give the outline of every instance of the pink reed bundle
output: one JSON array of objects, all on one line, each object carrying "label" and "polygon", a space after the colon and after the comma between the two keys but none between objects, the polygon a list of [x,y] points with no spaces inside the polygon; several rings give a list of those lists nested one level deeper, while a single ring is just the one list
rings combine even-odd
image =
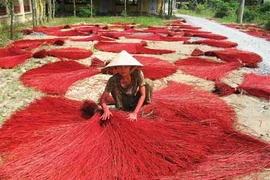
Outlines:
[{"label": "pink reed bundle", "polygon": [[113,39],[119,39],[119,37],[125,36],[125,35],[130,33],[130,31],[121,31],[105,30],[101,31],[101,30],[97,32],[97,35],[102,36]]},{"label": "pink reed bundle", "polygon": [[29,53],[29,52],[13,46],[9,46],[5,48],[0,48],[0,57],[5,57],[19,55],[23,55]]},{"label": "pink reed bundle", "polygon": [[193,56],[204,56],[202,55],[209,56],[214,56],[222,60],[222,61],[231,62],[239,62],[244,66],[252,68],[258,67],[258,63],[262,61],[262,57],[261,56],[257,54],[252,52],[235,49],[229,49],[219,50],[207,51],[205,52],[197,48],[195,48],[193,52],[190,54]]},{"label": "pink reed bundle", "polygon": [[[152,57],[142,56],[134,56],[137,60],[143,64],[142,70],[146,78],[149,78],[153,80],[163,78],[168,76],[171,75],[176,72],[177,68],[177,67],[173,65],[173,64],[161,59]],[[162,70],[162,71],[159,70],[163,69]]]},{"label": "pink reed bundle", "polygon": [[[220,128],[224,131],[231,132],[231,128],[235,120],[235,114],[234,110],[221,99],[217,96],[205,91],[199,90],[192,86],[175,82],[171,82],[168,87],[162,89],[154,93],[152,98],[152,102],[143,109],[143,114],[150,114],[153,119],[174,122],[178,122],[180,118],[188,119],[189,121],[193,121],[203,126],[207,126],[214,127],[218,129]],[[162,111],[159,110],[162,109]]]},{"label": "pink reed bundle", "polygon": [[48,35],[55,36],[86,36],[92,34],[92,32],[81,32],[75,29],[71,29],[67,30],[57,30],[53,31],[49,30],[43,30],[43,34],[44,33]]},{"label": "pink reed bundle", "polygon": [[227,84],[222,82],[223,81],[216,81],[214,86],[214,90],[212,92],[219,95],[220,96],[227,96],[232,94],[238,91],[237,90],[236,88],[233,88]]},{"label": "pink reed bundle", "polygon": [[99,42],[93,46],[95,47],[95,48],[102,51],[113,52],[117,53],[123,51],[121,50],[126,50],[128,53],[133,54],[167,54],[175,52],[176,51],[171,50],[161,49],[152,49],[144,47],[145,46],[144,44],[146,43],[126,43],[108,42]]},{"label": "pink reed bundle", "polygon": [[218,40],[223,40],[227,39],[227,37],[222,35],[211,33],[203,33],[199,32],[197,33],[195,32],[191,33],[187,33],[186,31],[185,36],[192,37],[199,37]]},{"label": "pink reed bundle", "polygon": [[252,52],[235,49],[226,49],[224,50],[205,51],[207,52],[203,53],[207,56],[214,56],[219,58],[223,61],[232,62],[241,62],[244,66],[253,68],[258,67],[258,63],[262,61],[262,57],[261,56],[257,54]]},{"label": "pink reed bundle", "polygon": [[74,41],[87,41],[85,42],[90,41],[110,41],[114,39],[108,37],[97,35],[93,35],[89,37],[79,38],[69,38],[69,40]]},{"label": "pink reed bundle", "polygon": [[[220,131],[215,129],[209,131],[209,128],[202,128],[199,124],[189,121],[185,121],[182,123],[173,123],[161,121],[156,123],[149,119],[141,118],[136,122],[131,122],[126,118],[127,114],[119,111],[113,111],[114,116],[106,122],[100,122],[99,118],[100,116],[99,112],[95,113],[93,117],[87,121],[83,121],[79,123],[55,126],[35,132],[40,138],[21,145],[9,152],[14,158],[8,158],[0,168],[0,175],[13,179],[20,177],[34,179],[54,179],[59,176],[62,179],[70,178],[83,179],[89,177],[92,179],[112,179],[116,178],[125,179],[147,179],[158,178],[164,176],[171,176],[182,170],[189,169],[196,163],[205,161],[210,148],[205,142],[204,138],[208,138],[212,138],[212,142],[217,142]],[[205,137],[203,138],[197,138],[199,134]]]},{"label": "pink reed bundle", "polygon": [[181,59],[175,62],[175,64],[178,68],[187,73],[197,77],[203,78],[209,80],[218,80],[222,78],[232,71],[241,67],[242,67],[242,64],[238,62],[225,63],[223,62],[216,62],[209,59],[192,57],[191,58]]},{"label": "pink reed bundle", "polygon": [[246,74],[242,83],[237,87],[238,91],[246,93],[253,96],[260,97],[267,99],[270,99],[270,76],[268,75],[260,75],[253,73],[249,73],[251,74]]},{"label": "pink reed bundle", "polygon": [[71,48],[61,48],[49,50],[44,50],[44,49],[37,52],[35,52],[33,56],[36,58],[42,58],[48,55],[49,56],[53,56],[61,59],[62,58],[70,59],[75,60],[77,60],[87,58],[89,57],[94,53],[90,50],[89,50],[81,48],[69,47]]},{"label": "pink reed bundle", "polygon": [[20,145],[22,145],[43,137],[33,132],[38,131],[42,131],[48,128],[56,126],[70,124],[74,124],[79,123],[85,120],[84,113],[79,109],[84,108],[80,102],[59,97],[52,97],[46,96],[42,98],[33,102],[26,108],[15,113],[8,119],[6,121],[0,130],[0,154],[10,151]]},{"label": "pink reed bundle", "polygon": [[91,59],[91,67],[101,67],[105,65],[105,62],[96,57],[95,57]]},{"label": "pink reed bundle", "polygon": [[202,44],[216,47],[229,48],[236,47],[238,44],[234,42],[223,40],[222,40],[206,39],[204,40],[198,40],[190,42],[185,41],[184,44]]},{"label": "pink reed bundle", "polygon": [[14,51],[9,48],[4,48],[6,49],[0,49],[0,67],[3,68],[7,69],[9,68],[13,68],[23,63],[27,60],[32,57],[32,54],[27,52],[20,51]]},{"label": "pink reed bundle", "polygon": [[[113,115],[108,121],[100,121],[100,112],[96,110],[97,106],[92,102],[84,102],[84,111],[92,114],[87,121],[81,120],[81,108],[70,105],[73,113],[49,113],[54,119],[71,120],[75,123],[64,123],[37,130],[29,130],[25,138],[33,136],[33,132],[38,138],[21,144],[7,153],[0,168],[0,174],[1,178],[18,179],[67,179],[71,178],[78,179],[85,179],[89,177],[93,179],[145,179],[178,178],[192,179],[196,177],[211,177],[216,180],[219,176],[225,179],[234,177],[262,169],[270,163],[269,157],[268,144],[248,136],[236,132],[231,128],[234,120],[234,112],[227,104],[216,96],[205,91],[197,90],[191,86],[172,82],[168,87],[154,93],[153,102],[143,108],[137,122],[128,121],[126,112],[112,111]],[[211,164],[213,168],[219,169],[226,167],[222,173],[209,171]],[[55,112],[65,110],[48,102],[47,106],[55,107]],[[28,120],[31,114],[25,110],[24,114]],[[43,116],[39,116],[41,125],[44,125]],[[247,153],[257,152],[252,156]],[[201,169],[201,165],[207,167]],[[69,103],[64,104],[69,107]]]},{"label": "pink reed bundle", "polygon": [[180,29],[196,29],[194,30],[198,29],[201,29],[201,27],[192,26],[187,24],[181,23],[171,23],[167,24],[167,26],[171,26],[176,27]]},{"label": "pink reed bundle", "polygon": [[99,72],[97,68],[93,67],[88,67],[74,61],[61,61],[55,63],[47,64],[41,67],[34,69],[32,69],[23,74],[20,78],[24,85],[35,88],[36,89],[42,91],[46,93],[55,94],[64,94],[71,85],[75,82],[94,75],[98,73]]},{"label": "pink reed bundle", "polygon": [[9,44],[10,47],[14,47],[30,51],[43,45],[54,45],[61,46],[63,45],[66,38],[54,38],[50,39],[39,39],[35,40],[31,39],[26,39],[14,41],[13,43]]},{"label": "pink reed bundle", "polygon": [[154,34],[152,35],[125,35],[126,38],[135,39],[149,40],[156,41],[185,41],[191,39],[187,37],[179,37],[163,36],[158,34]]},{"label": "pink reed bundle", "polygon": [[216,82],[215,85],[215,89],[214,93],[216,93],[220,95],[221,96],[225,96],[230,95],[234,93],[242,93],[244,94],[262,98],[269,99],[270,99],[270,76],[268,75],[260,75],[252,73],[251,73],[244,75],[244,79],[243,81],[238,87],[234,88],[233,88],[226,84],[222,82]]}]

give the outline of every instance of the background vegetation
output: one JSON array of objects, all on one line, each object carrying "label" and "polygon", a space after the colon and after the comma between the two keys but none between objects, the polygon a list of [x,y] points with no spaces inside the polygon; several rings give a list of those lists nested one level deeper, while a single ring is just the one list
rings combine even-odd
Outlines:
[{"label": "background vegetation", "polygon": [[[38,26],[53,26],[85,22],[88,23],[95,23],[128,22],[132,22],[144,25],[145,27],[150,25],[155,26],[163,25],[163,22],[167,17],[161,14],[160,16],[137,16],[133,17],[129,16],[125,13],[120,16],[97,16],[95,7],[93,7],[90,4],[85,7],[79,9],[78,16],[72,16],[64,18],[57,18],[51,17],[49,21],[46,21]],[[226,22],[231,23],[238,22],[238,13],[240,5],[239,0],[183,0],[188,2],[179,6],[178,13],[187,14],[209,18],[213,18],[220,22]],[[263,4],[259,3],[259,0],[246,0],[245,7],[243,17],[243,23],[252,23],[261,25],[264,29],[270,30],[270,1]],[[10,34],[11,30],[9,24],[1,24],[0,29],[0,47],[5,47],[9,43],[10,39]],[[14,32],[13,40],[20,39],[22,36],[21,30],[23,29],[32,27],[31,22],[27,23],[21,24],[14,22]],[[56,14],[60,13],[60,9],[58,4],[56,4]],[[11,4],[13,0],[9,0]]]},{"label": "background vegetation", "polygon": [[[213,18],[221,22],[234,23],[238,21],[239,1],[237,0],[189,0],[189,4],[181,5],[179,7],[178,13],[187,14],[205,17],[209,18]],[[262,4],[257,0],[246,0],[245,5],[243,17],[243,23],[248,23],[257,24],[261,25],[264,29],[270,30],[270,1]]]}]

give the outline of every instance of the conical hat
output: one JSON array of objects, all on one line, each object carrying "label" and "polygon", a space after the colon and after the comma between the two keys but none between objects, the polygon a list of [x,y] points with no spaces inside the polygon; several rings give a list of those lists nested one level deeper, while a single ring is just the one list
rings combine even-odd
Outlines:
[{"label": "conical hat", "polygon": [[125,66],[144,66],[127,52],[127,51],[124,50],[120,52],[106,67]]}]

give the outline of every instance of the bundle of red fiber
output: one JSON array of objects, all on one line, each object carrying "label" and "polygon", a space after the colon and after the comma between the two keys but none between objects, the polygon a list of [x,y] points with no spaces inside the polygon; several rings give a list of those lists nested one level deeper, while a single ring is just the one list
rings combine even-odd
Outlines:
[{"label": "bundle of red fiber", "polygon": [[108,37],[97,35],[93,35],[89,37],[79,38],[69,38],[69,40],[74,41],[109,41],[114,40]]},{"label": "bundle of red fiber", "polygon": [[[126,115],[122,112],[113,111],[114,116],[107,122],[99,124],[99,114],[95,114],[89,121],[84,121],[79,123],[61,126],[44,129],[34,132],[43,138],[24,144],[8,153],[16,158],[7,159],[1,168],[3,175],[8,176],[16,172],[11,178],[31,178],[36,179],[36,177],[53,179],[59,176],[64,179],[68,177],[80,178],[89,177],[93,179],[99,179],[104,176],[110,179],[116,177],[123,179],[141,179],[175,175],[176,172],[190,169],[195,164],[205,161],[207,156],[211,150],[211,146],[217,143],[221,134],[221,130],[215,126],[209,126],[204,121],[205,127],[200,123],[193,121],[192,117],[179,116],[174,118],[178,122],[160,121],[154,121],[150,119],[141,118],[136,122],[131,122],[126,119]],[[176,95],[193,94],[195,93],[189,92],[192,88],[181,85],[167,88],[168,96],[174,99],[171,88],[176,87],[175,91]],[[183,99],[184,96],[175,96],[183,100],[183,104],[191,99]],[[67,113],[64,119],[71,118]],[[157,108],[154,114],[160,112]],[[226,114],[228,119],[230,119],[230,114]],[[174,116],[173,114],[166,118],[170,118]],[[165,112],[162,117],[167,117]],[[23,164],[24,170],[20,169]],[[55,107],[60,112],[62,110]],[[180,108],[178,112],[183,111]],[[212,118],[221,115],[212,116]]]},{"label": "bundle of red fiber", "polygon": [[186,42],[188,41],[184,41],[184,44],[201,44],[217,47],[229,48],[236,47],[238,44],[234,42],[223,40],[222,40],[207,39],[203,40],[198,40],[190,42],[191,41]]},{"label": "bundle of red fiber", "polygon": [[[233,131],[231,126],[234,119],[234,114],[231,108],[223,101],[216,96],[183,84],[173,83],[168,87],[153,94],[153,103],[146,106],[145,110],[151,109],[151,113],[147,115],[146,110],[142,112],[137,122],[127,120],[126,113],[119,111],[112,111],[113,115],[108,121],[99,121],[100,115],[98,111],[87,121],[77,122],[70,112],[63,117],[64,113],[55,115],[61,119],[69,119],[78,123],[62,124],[35,131],[35,135],[40,137],[17,147],[7,153],[0,168],[0,177],[14,179],[86,179],[90,177],[94,179],[151,179],[172,178],[179,172],[179,178],[192,179],[200,175],[205,176],[205,171],[197,168],[202,165],[218,163],[218,167],[226,167],[230,174],[222,173],[222,178],[227,179],[262,169],[270,163],[269,157],[268,144],[257,140],[251,137]],[[219,172],[209,172],[207,176],[216,179],[221,176]],[[252,152],[256,152],[255,158],[249,159],[249,163],[242,163],[241,158],[247,160]],[[94,111],[93,103],[86,103],[90,105]],[[63,109],[55,107],[59,111],[63,111]]]},{"label": "bundle of red fiber", "polygon": [[204,54],[204,55],[209,56],[215,56],[219,58],[223,61],[232,62],[241,62],[244,66],[253,68],[258,67],[258,63],[262,61],[262,57],[259,55],[253,52],[246,51],[235,49],[227,49],[223,50],[206,51]]},{"label": "bundle of red fiber", "polygon": [[13,43],[9,44],[9,47],[13,47],[13,46],[17,48],[29,50],[30,51],[42,45],[56,45],[61,46],[63,45],[66,38],[54,38],[50,39],[26,39],[14,41]]},{"label": "bundle of red fiber", "polygon": [[136,59],[143,64],[143,67],[141,69],[143,72],[145,77],[153,80],[163,78],[168,76],[171,75],[176,72],[177,68],[177,67],[167,61],[158,58],[143,56],[134,56],[135,60]]},{"label": "bundle of red fiber", "polygon": [[24,52],[22,49],[14,47],[15,46],[9,46],[5,48],[0,48],[0,57],[5,57],[9,56],[20,55],[25,54],[25,50]]},{"label": "bundle of red fiber", "polygon": [[100,28],[93,26],[81,26],[83,25],[75,27],[74,28],[75,30],[81,33],[83,33],[92,34],[100,30],[98,29]]},{"label": "bundle of red fiber", "polygon": [[48,30],[43,30],[43,33],[48,35],[55,36],[86,36],[92,34],[92,32],[80,32],[74,29],[69,29],[71,30],[54,30],[56,31]]},{"label": "bundle of red fiber", "polygon": [[144,107],[143,114],[147,115],[156,120],[163,120],[173,122],[177,122],[183,118],[188,120],[193,121],[203,126],[208,126],[222,129],[226,132],[231,132],[232,125],[235,121],[235,114],[234,110],[221,99],[217,96],[210,93],[206,91],[196,89],[195,87],[181,83],[171,82],[168,87],[162,89],[158,91],[153,93],[152,102],[148,105]]},{"label": "bundle of red fiber", "polygon": [[119,39],[119,37],[121,37],[127,34],[128,33],[130,33],[130,31],[111,31],[105,30],[107,31],[98,31],[97,35],[102,36],[109,37],[107,38]]},{"label": "bundle of red fiber", "polygon": [[137,39],[147,40],[158,41],[185,41],[191,39],[187,37],[179,37],[163,36],[158,34],[154,34],[152,35],[125,35],[126,38]]},{"label": "bundle of red fiber", "polygon": [[30,53],[26,53],[24,54],[14,55],[2,57],[0,59],[0,67],[3,68],[13,68],[23,63],[27,60],[32,57],[32,54]]},{"label": "bundle of red fiber", "polygon": [[205,52],[199,49],[200,48],[196,48],[192,51],[191,56],[203,56]]},{"label": "bundle of red fiber", "polygon": [[179,31],[189,34],[196,33],[205,33],[203,34],[207,33],[211,33],[212,32],[199,30],[193,29],[182,29],[184,30],[179,29],[181,30],[176,30],[176,32]]},{"label": "bundle of red fiber", "polygon": [[95,48],[102,51],[115,52],[116,53],[123,51],[121,50],[126,50],[128,53],[133,54],[167,54],[175,52],[174,50],[156,49],[145,48],[143,44],[142,46],[142,43],[126,43],[108,42],[99,42],[93,46],[95,47]]},{"label": "bundle of red fiber", "polygon": [[197,138],[199,133],[206,138],[213,138],[217,136],[208,129],[203,129],[199,126],[193,123],[187,123],[194,128],[190,128],[183,123],[176,124],[165,122],[152,122],[151,120],[142,118],[136,123],[127,120],[126,115],[122,112],[113,111],[114,116],[102,126],[99,121],[100,113],[96,113],[90,120],[79,123],[59,126],[35,132],[41,134],[43,138],[28,143],[13,150],[10,153],[14,158],[7,159],[0,168],[1,176],[13,179],[19,178],[42,179],[54,179],[58,177],[62,179],[70,178],[81,179],[85,179],[90,176],[93,179],[148,179],[159,178],[163,176],[171,176],[183,169],[189,169],[194,164],[205,160],[205,155],[208,153],[202,138]]},{"label": "bundle of red fiber", "polygon": [[105,65],[104,61],[103,61],[96,57],[95,57],[91,59],[91,67],[101,67]]},{"label": "bundle of red fiber", "polygon": [[43,137],[36,134],[32,132],[38,131],[42,131],[48,128],[61,125],[80,123],[86,119],[83,115],[83,112],[79,111],[80,108],[85,108],[80,102],[59,97],[52,97],[46,96],[42,98],[33,102],[26,108],[15,113],[8,119],[6,121],[0,130],[0,155],[5,152],[11,151],[13,149],[22,144],[25,144],[40,138]]},{"label": "bundle of red fiber", "polygon": [[260,75],[253,73],[249,73],[244,76],[244,79],[242,83],[237,87],[238,91],[243,92],[243,91],[248,94],[253,96],[260,97],[267,99],[270,99],[270,76],[268,75]]},{"label": "bundle of red fiber", "polygon": [[223,62],[215,62],[210,59],[191,57],[192,58],[181,59],[176,61],[175,64],[178,68],[185,72],[194,76],[195,76],[209,80],[219,80],[233,70],[237,69],[243,66],[242,65],[242,64],[238,62],[225,63]]},{"label": "bundle of red fiber", "polygon": [[59,58],[64,58],[68,59],[77,60],[87,58],[89,57],[94,53],[90,50],[89,50],[81,48],[69,47],[71,48],[61,48],[48,50],[44,50],[44,49],[37,52],[32,55],[36,58],[42,58],[48,55],[51,56],[53,56]]},{"label": "bundle of red fiber", "polygon": [[214,86],[214,90],[212,92],[219,95],[220,96],[227,96],[232,94],[236,92],[237,89],[235,88],[233,88],[227,84],[222,82],[223,81],[216,81]]},{"label": "bundle of red fiber", "polygon": [[172,26],[182,29],[201,29],[201,27],[192,26],[187,24],[179,23],[169,23],[171,24],[167,24],[167,26]]},{"label": "bundle of red fiber", "polygon": [[[265,168],[269,167],[270,163],[269,162],[270,155],[269,150],[269,144],[261,142],[260,141],[239,133],[235,132],[235,134],[225,136],[218,141],[223,143],[218,143],[213,150],[217,152],[212,155],[208,156],[208,160],[202,163],[198,164],[192,170],[179,173],[174,178],[195,180],[200,179],[233,179],[237,176],[237,179],[247,179],[243,176],[248,176],[249,179],[258,179],[258,174],[255,172],[260,172]],[[236,147],[228,146],[228,143],[236,145]],[[267,174],[262,176],[263,179],[268,177]]]},{"label": "bundle of red fiber", "polygon": [[191,37],[189,36],[195,37],[199,37],[218,40],[223,40],[227,39],[227,37],[222,35],[211,33],[203,33],[199,32],[187,33],[186,31],[185,36]]},{"label": "bundle of red fiber", "polygon": [[55,94],[64,94],[71,85],[75,82],[94,75],[98,73],[99,72],[97,68],[93,67],[88,67],[74,61],[61,61],[55,63],[47,64],[41,67],[34,69],[32,69],[23,74],[20,78],[24,85],[35,88],[36,89],[42,91],[46,93]]}]

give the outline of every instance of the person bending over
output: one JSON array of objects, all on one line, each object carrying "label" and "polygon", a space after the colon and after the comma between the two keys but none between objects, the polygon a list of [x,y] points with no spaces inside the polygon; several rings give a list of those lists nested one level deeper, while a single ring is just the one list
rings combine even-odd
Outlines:
[{"label": "person bending over", "polygon": [[121,51],[116,58],[111,61],[105,68],[113,68],[114,74],[108,81],[106,85],[105,89],[100,99],[100,104],[104,112],[100,118],[101,120],[105,120],[109,119],[112,114],[106,103],[107,97],[111,94],[115,102],[115,105],[117,109],[130,112],[128,116],[129,120],[137,120],[137,115],[141,107],[145,104],[150,104],[151,100],[153,85],[152,81],[149,79],[144,79],[144,75],[142,71],[137,68],[142,66],[144,66],[128,53],[125,51]]}]

